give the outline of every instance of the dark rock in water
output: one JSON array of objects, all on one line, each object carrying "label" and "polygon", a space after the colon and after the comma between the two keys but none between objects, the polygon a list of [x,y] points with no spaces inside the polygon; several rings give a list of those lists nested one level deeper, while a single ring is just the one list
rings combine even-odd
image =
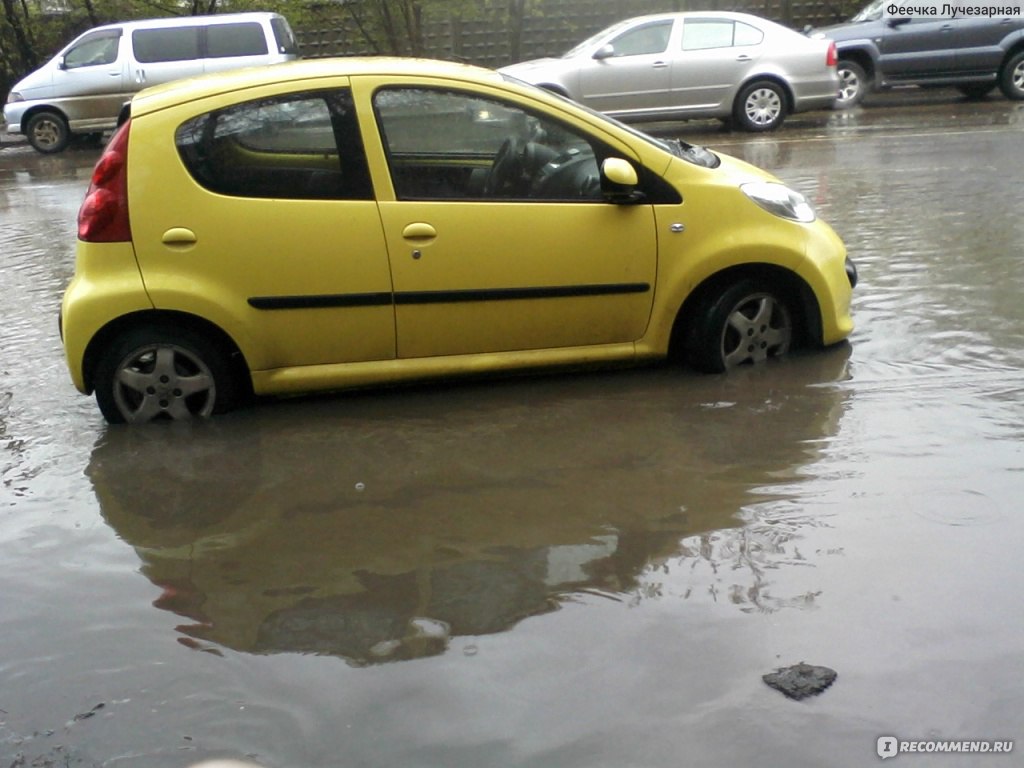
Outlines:
[{"label": "dark rock in water", "polygon": [[837,677],[837,673],[828,667],[808,665],[802,662],[792,666],[778,669],[774,672],[763,676],[764,683],[781,692],[789,698],[799,700],[819,694],[832,685]]}]

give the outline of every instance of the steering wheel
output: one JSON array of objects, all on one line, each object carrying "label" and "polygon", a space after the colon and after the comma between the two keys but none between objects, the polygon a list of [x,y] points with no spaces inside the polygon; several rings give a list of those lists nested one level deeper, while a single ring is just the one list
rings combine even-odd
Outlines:
[{"label": "steering wheel", "polygon": [[496,155],[487,177],[484,187],[485,194],[491,196],[498,196],[513,191],[522,174],[523,166],[521,143],[517,137],[509,137],[503,142]]}]

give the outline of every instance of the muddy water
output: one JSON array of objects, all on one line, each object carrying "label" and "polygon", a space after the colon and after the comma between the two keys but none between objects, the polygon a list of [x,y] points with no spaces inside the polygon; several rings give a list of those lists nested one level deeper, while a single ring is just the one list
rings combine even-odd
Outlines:
[{"label": "muddy water", "polygon": [[[55,309],[70,272],[74,220],[95,152],[40,158],[26,149],[0,149],[0,765],[181,766],[211,756],[248,757],[265,766],[580,766],[864,765],[876,759],[876,738],[1010,740],[1024,736],[1021,658],[1024,527],[1024,310],[1021,109],[999,99],[968,106],[946,97],[905,109],[886,106],[800,118],[770,138],[685,130],[684,136],[767,166],[807,194],[843,237],[861,267],[852,344],[720,379],[661,368],[412,389],[272,403],[203,424],[108,429],[91,401],[73,392],[61,361]],[[793,703],[763,684],[761,674],[802,661],[834,667],[839,681],[819,698]],[[941,765],[1007,764],[1011,758],[942,756]]]}]

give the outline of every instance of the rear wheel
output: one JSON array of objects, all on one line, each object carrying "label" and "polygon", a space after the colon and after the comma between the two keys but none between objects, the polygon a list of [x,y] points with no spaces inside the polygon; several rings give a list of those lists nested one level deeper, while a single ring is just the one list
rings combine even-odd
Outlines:
[{"label": "rear wheel", "polygon": [[66,121],[60,114],[50,111],[43,111],[35,114],[30,118],[26,126],[26,137],[30,145],[40,153],[49,154],[59,153],[67,147],[70,139],[70,132]]},{"label": "rear wheel", "polygon": [[999,86],[1006,97],[1012,100],[1024,100],[1024,50],[1014,55],[1006,62],[1000,75]]},{"label": "rear wheel", "polygon": [[838,109],[850,108],[859,104],[866,94],[867,88],[867,76],[865,70],[856,62],[843,60],[837,63],[837,73],[840,82],[838,95],[834,106]]},{"label": "rear wheel", "polygon": [[702,371],[718,373],[746,364],[759,363],[771,357],[782,356],[790,350],[794,334],[793,313],[782,293],[775,288],[745,278],[711,297],[698,309],[690,349],[691,362]]},{"label": "rear wheel", "polygon": [[111,423],[140,423],[159,418],[178,420],[208,417],[215,413],[228,410],[234,404],[235,388],[226,356],[203,338],[190,332],[154,326],[135,329],[121,336],[100,359],[96,369],[95,382],[96,399],[103,415]]},{"label": "rear wheel", "polygon": [[734,107],[734,119],[741,128],[748,131],[759,132],[774,130],[780,126],[784,120],[786,111],[786,98],[781,86],[771,81],[757,81],[743,88],[740,92]]}]

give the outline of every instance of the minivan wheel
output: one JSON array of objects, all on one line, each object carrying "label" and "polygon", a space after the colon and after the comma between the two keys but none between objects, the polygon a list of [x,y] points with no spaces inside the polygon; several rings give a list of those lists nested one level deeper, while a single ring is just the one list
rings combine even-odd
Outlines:
[{"label": "minivan wheel", "polygon": [[233,385],[228,365],[223,355],[203,338],[186,331],[148,327],[133,330],[120,337],[98,361],[95,377],[96,400],[102,413],[109,423],[143,423],[159,418],[186,420],[198,417],[204,418],[229,409],[233,403]]},{"label": "minivan wheel", "polygon": [[1024,100],[1024,51],[1020,51],[1007,61],[1000,75],[1000,88],[1006,97],[1012,100]]},{"label": "minivan wheel", "polygon": [[793,315],[781,293],[751,280],[742,280],[712,296],[698,310],[690,351],[690,362],[699,369],[711,373],[720,373],[745,364],[759,363],[771,357],[782,356],[789,351],[794,335]]},{"label": "minivan wheel", "polygon": [[867,77],[864,69],[857,62],[842,60],[837,63],[837,73],[840,82],[838,95],[834,107],[838,109],[845,109],[854,107],[864,98],[867,88]]},{"label": "minivan wheel", "polygon": [[34,149],[41,153],[48,154],[59,153],[67,147],[70,139],[70,133],[67,123],[61,115],[55,112],[43,111],[35,114],[30,118],[26,126],[26,136],[29,143]]},{"label": "minivan wheel", "polygon": [[734,112],[734,119],[741,128],[748,131],[759,132],[774,130],[780,126],[785,118],[786,106],[786,97],[781,87],[772,81],[757,81],[742,89],[735,103]]}]

